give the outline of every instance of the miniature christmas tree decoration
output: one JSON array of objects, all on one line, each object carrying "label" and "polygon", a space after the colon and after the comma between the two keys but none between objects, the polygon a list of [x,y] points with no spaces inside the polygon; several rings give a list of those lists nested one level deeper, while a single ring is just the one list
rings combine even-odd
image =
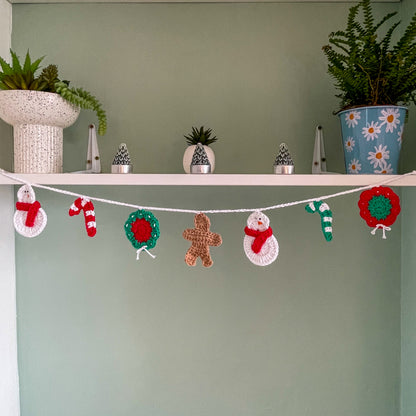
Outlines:
[{"label": "miniature christmas tree decoration", "polygon": [[132,173],[133,169],[133,165],[132,167],[130,156],[127,147],[125,143],[121,143],[116,154],[112,163],[111,172],[112,173]]},{"label": "miniature christmas tree decoration", "polygon": [[190,172],[200,174],[211,173],[211,165],[205,150],[202,144],[198,143],[195,149],[192,159],[190,168]]},{"label": "miniature christmas tree decoration", "polygon": [[273,167],[274,165],[274,173],[277,174],[290,174],[294,173],[295,167],[287,146],[285,143],[282,143],[279,148],[279,152],[276,158]]}]

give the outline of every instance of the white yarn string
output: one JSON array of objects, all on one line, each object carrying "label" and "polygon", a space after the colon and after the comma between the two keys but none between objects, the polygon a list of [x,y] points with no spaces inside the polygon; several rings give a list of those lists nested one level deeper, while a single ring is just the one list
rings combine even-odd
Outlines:
[{"label": "white yarn string", "polygon": [[214,214],[244,213],[258,211],[267,211],[294,206],[307,204],[311,202],[333,198],[359,192],[378,186],[386,185],[408,176],[416,175],[416,170],[410,172],[402,175],[397,175],[396,177],[378,182],[373,184],[347,190],[332,194],[301,200],[260,208],[223,209],[217,210],[196,210],[177,208],[161,207],[143,206],[112,200],[84,195],[61,189],[39,184],[29,182],[22,179],[15,175],[9,173],[2,169],[0,169],[0,173],[1,175],[17,182],[37,188],[44,189],[53,192],[62,194],[79,198],[85,198],[90,200],[113,205],[153,211],[199,214],[197,213]]},{"label": "white yarn string", "polygon": [[377,224],[376,226],[371,232],[372,235],[375,235],[377,230],[380,228],[382,229],[382,238],[385,239],[386,239],[386,231],[391,231],[391,228],[386,226],[382,224]]},{"label": "white yarn string", "polygon": [[150,256],[154,259],[157,257],[151,253],[147,250],[147,246],[144,246],[142,247],[136,251],[137,255],[136,256],[136,260],[139,260],[140,256],[140,254],[143,250],[144,251]]}]

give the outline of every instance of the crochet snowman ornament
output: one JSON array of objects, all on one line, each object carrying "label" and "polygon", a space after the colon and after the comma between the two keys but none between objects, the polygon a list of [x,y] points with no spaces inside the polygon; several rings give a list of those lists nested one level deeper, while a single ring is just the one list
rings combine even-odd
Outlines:
[{"label": "crochet snowman ornament", "polygon": [[39,235],[45,227],[47,223],[47,217],[45,212],[41,207],[40,203],[36,199],[34,191],[30,185],[24,185],[18,190],[17,194],[16,211],[14,215],[14,225],[17,232],[23,236],[31,238]]},{"label": "crochet snowman ornament", "polygon": [[261,266],[267,266],[276,260],[279,252],[279,245],[270,226],[270,220],[266,215],[259,211],[254,211],[249,217],[247,221],[247,225],[245,228],[245,235],[243,243],[245,253],[250,261],[256,265]]}]

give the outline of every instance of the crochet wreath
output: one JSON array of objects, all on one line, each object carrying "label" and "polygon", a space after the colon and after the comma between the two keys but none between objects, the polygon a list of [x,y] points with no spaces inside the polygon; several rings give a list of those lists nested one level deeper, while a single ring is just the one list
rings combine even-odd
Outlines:
[{"label": "crochet wreath", "polygon": [[157,219],[150,211],[142,210],[138,210],[138,211],[131,213],[125,224],[125,231],[127,237],[135,248],[138,249],[145,247],[148,249],[154,248],[160,235],[159,223]]},{"label": "crochet wreath", "polygon": [[397,194],[389,187],[379,186],[362,192],[358,204],[360,211],[360,215],[366,222],[368,226],[375,227],[380,224],[388,227],[394,223],[401,210],[400,204],[400,200]]}]

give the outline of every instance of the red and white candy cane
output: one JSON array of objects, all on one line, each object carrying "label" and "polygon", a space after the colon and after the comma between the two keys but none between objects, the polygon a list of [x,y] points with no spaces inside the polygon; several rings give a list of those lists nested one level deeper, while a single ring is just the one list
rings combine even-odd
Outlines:
[{"label": "red and white candy cane", "polygon": [[93,204],[88,198],[81,198],[76,199],[74,203],[71,206],[69,210],[69,215],[71,216],[78,215],[82,211],[84,212],[84,216],[86,228],[87,233],[89,237],[94,237],[96,234],[96,220],[94,208]]}]

